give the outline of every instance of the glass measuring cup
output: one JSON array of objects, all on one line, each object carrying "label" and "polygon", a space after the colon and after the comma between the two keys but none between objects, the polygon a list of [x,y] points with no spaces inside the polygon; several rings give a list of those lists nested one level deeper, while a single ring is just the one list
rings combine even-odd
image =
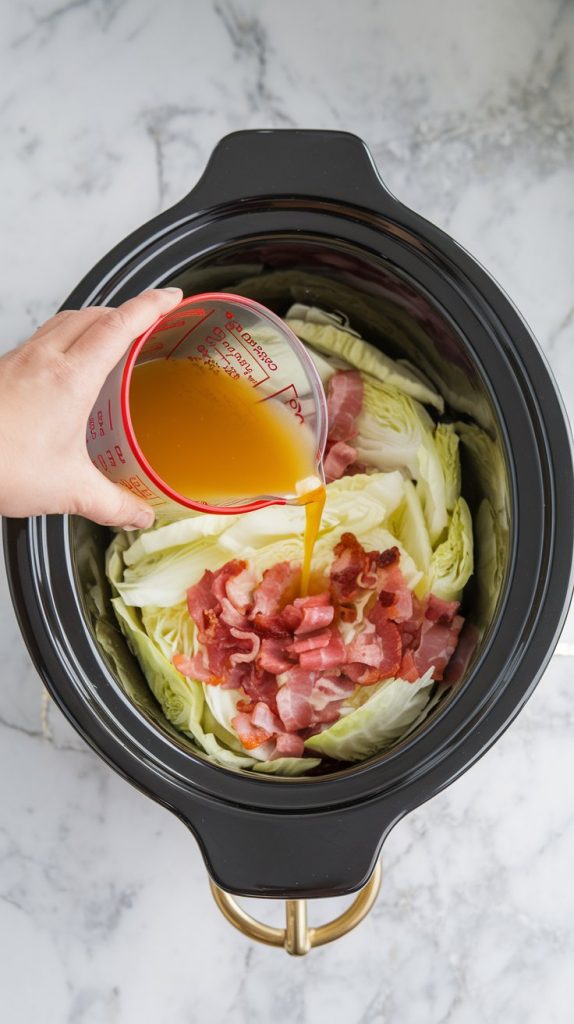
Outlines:
[{"label": "glass measuring cup", "polygon": [[[222,513],[236,513],[298,500],[298,494],[237,495],[213,504],[198,495],[192,497],[178,493],[161,478],[146,458],[135,435],[130,414],[130,384],[135,364],[160,359],[192,359],[207,363],[232,379],[248,383],[264,401],[279,403],[310,438],[313,452],[312,475],[316,477],[316,487],[323,483],[322,460],[327,436],[327,412],[325,395],[317,370],[301,342],[277,315],[253,300],[237,295],[219,292],[199,294],[184,300],[134,341],[127,353],[108,376],[89,417],[86,438],[88,452],[95,466],[113,481],[127,488],[147,502],[159,515],[182,516],[189,510]],[[256,457],[256,453],[246,453],[245,457]]]}]

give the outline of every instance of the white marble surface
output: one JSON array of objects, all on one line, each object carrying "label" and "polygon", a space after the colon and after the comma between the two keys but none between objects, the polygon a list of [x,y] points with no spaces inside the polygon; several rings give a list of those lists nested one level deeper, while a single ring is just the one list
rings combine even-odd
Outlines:
[{"label": "white marble surface", "polygon": [[[297,126],[352,129],[368,142],[392,191],[457,237],[496,275],[528,319],[548,354],[571,413],[574,409],[574,281],[571,246],[574,228],[574,5],[566,0],[403,0],[335,5],[325,0],[232,0],[155,3],[149,0],[31,0],[21,5],[4,0],[0,46],[0,174],[2,346],[9,347],[55,309],[81,275],[118,239],[189,190],[219,137],[234,128]],[[207,1022],[377,1024],[564,1024],[572,1020],[574,932],[573,662],[556,657],[524,713],[493,750],[455,785],[402,822],[386,842],[384,890],[372,917],[353,935],[300,961],[249,943],[227,926],[211,901],[199,852],[181,824],[112,774],[52,710],[52,739],[42,736],[40,685],[19,637],[3,579],[0,586],[0,999],[6,1024],[191,1024]],[[574,642],[572,619],[563,638]]]}]

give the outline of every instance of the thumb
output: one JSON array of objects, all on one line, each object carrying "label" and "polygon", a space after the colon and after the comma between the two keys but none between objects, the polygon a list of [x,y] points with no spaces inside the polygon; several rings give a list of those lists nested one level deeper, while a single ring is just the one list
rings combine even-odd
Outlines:
[{"label": "thumb", "polygon": [[90,466],[85,478],[84,491],[78,503],[78,513],[102,525],[122,527],[126,529],[146,529],[154,523],[155,515],[150,507],[124,487],[112,482],[101,474],[94,466]]}]

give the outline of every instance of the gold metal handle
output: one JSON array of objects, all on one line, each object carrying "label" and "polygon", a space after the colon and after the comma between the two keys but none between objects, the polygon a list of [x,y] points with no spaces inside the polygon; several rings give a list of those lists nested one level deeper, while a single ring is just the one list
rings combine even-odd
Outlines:
[{"label": "gold metal handle", "polygon": [[245,912],[238,904],[233,896],[222,889],[210,880],[211,890],[218,907],[229,922],[246,936],[254,940],[267,945],[284,948],[289,954],[299,956],[307,954],[311,948],[326,944],[343,936],[359,924],[369,912],[376,901],[380,888],[382,873],[381,863],[378,862],[370,879],[360,891],[351,906],[335,919],[317,927],[307,927],[307,900],[286,900],[286,928],[278,928],[264,924]]}]

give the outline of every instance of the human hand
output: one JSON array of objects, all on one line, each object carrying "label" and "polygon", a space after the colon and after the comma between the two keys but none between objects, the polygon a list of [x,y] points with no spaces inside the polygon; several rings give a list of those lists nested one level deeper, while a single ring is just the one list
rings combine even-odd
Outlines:
[{"label": "human hand", "polygon": [[85,435],[88,417],[107,375],[119,361],[132,341],[157,319],[181,301],[182,293],[177,287],[147,291],[116,308],[88,307],[81,310],[60,312],[41,326],[29,340],[0,358],[0,515],[20,517],[54,513],[77,513],[102,524],[138,529],[151,526],[155,515],[148,506],[126,489],[111,482],[94,467],[87,453]]}]

